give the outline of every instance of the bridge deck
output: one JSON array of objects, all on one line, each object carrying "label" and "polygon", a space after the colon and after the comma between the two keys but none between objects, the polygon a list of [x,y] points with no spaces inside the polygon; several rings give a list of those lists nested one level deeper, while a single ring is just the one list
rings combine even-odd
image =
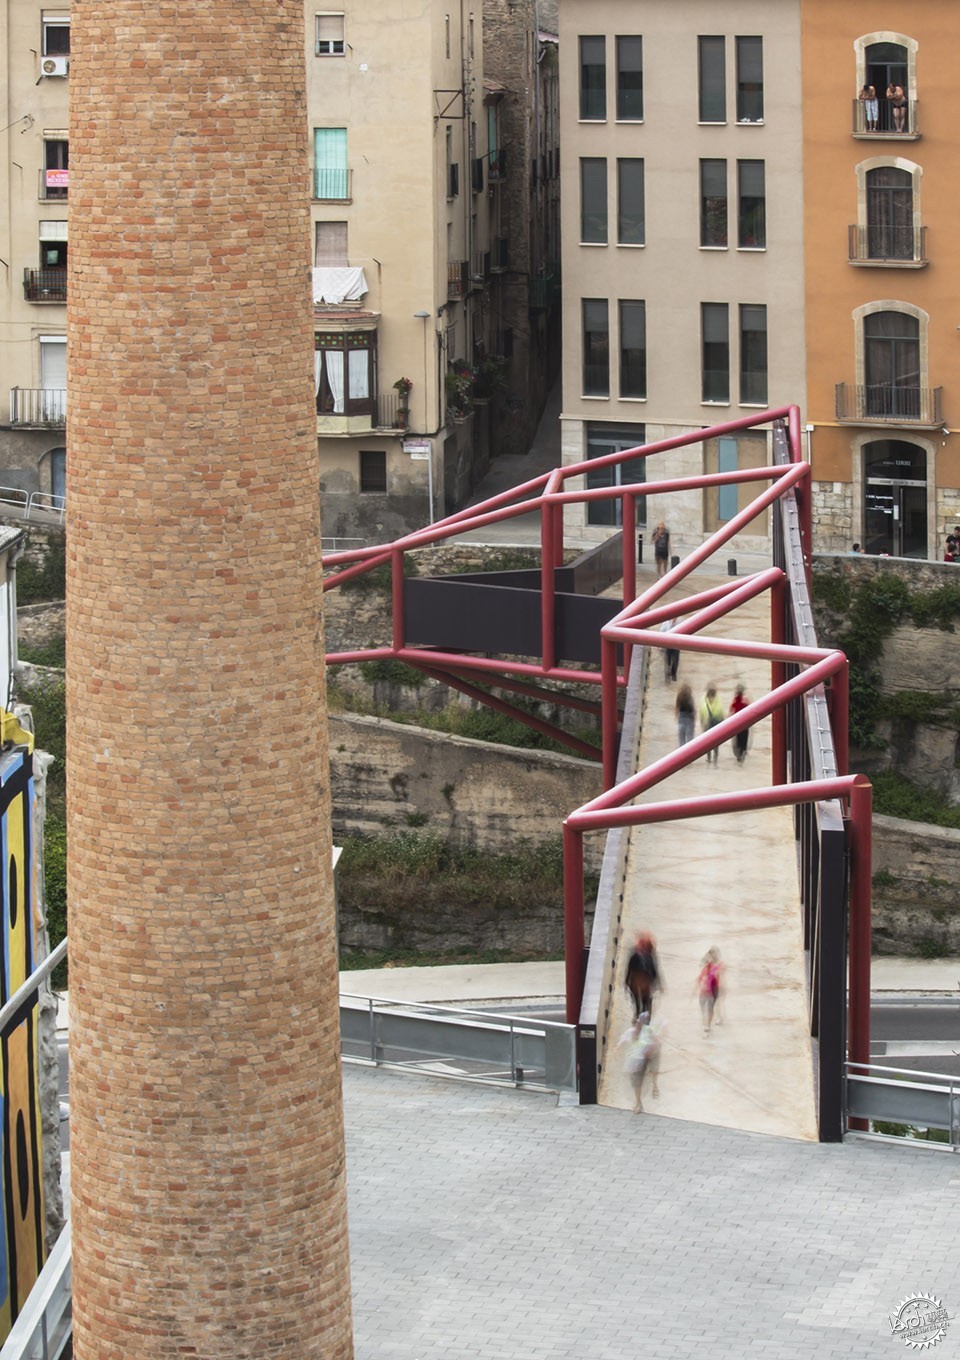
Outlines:
[{"label": "bridge deck", "polygon": [[[754,1131],[810,1139],[817,1138],[811,1047],[805,1016],[805,970],[791,812],[785,808],[634,828],[628,852],[626,906],[616,974],[622,979],[636,932],[646,929],[655,936],[666,987],[655,1004],[655,1016],[664,1021],[659,1100],[646,1089],[643,1106],[651,1113]],[[713,682],[726,709],[739,682],[752,699],[770,689],[768,663],[682,654],[678,682],[666,680],[661,657],[651,656],[637,769],[644,767],[676,746],[675,696],[680,683],[690,683],[697,707],[707,685]],[[721,748],[717,766],[701,759],[645,795],[641,802],[766,786],[770,781],[771,723],[767,720],[751,729],[749,755],[738,765],[730,745]],[[599,1098],[602,1104],[631,1109],[634,1097],[616,1043],[632,1016],[632,1001],[621,987],[615,998]],[[712,945],[720,950],[725,966],[725,994],[719,1011],[723,1022],[703,1035],[695,984],[702,957]],[[712,635],[769,639],[769,599],[764,596],[708,630]],[[709,583],[698,575],[697,589]]]}]

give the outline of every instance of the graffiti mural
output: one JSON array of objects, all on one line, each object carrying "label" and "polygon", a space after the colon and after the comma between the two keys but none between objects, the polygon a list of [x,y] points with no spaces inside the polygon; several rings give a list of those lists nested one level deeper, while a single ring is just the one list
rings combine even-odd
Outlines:
[{"label": "graffiti mural", "polygon": [[[6,1335],[35,1282],[44,1260],[42,1170],[38,1074],[38,1013],[34,997],[19,1008],[0,1033],[0,1098],[3,1102],[0,1123],[0,1214],[0,1340]],[[34,787],[32,755],[28,750],[17,749],[0,753],[0,927],[0,1004],[5,1004],[33,972],[36,889],[33,825]]]}]

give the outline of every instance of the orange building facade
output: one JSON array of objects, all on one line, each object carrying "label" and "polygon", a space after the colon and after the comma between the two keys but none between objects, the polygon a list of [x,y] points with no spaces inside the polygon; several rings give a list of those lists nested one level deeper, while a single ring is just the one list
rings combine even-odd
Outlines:
[{"label": "orange building facade", "polygon": [[847,550],[857,541],[869,552],[938,560],[943,556],[945,536],[960,520],[960,178],[956,170],[956,35],[960,20],[952,0],[918,0],[908,8],[885,0],[804,0],[802,7],[805,299],[807,355],[807,434],[815,481],[815,546],[822,551]]}]

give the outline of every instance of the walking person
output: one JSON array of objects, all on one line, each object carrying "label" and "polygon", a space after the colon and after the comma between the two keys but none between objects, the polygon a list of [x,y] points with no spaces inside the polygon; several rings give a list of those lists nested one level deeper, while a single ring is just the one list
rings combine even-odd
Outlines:
[{"label": "walking person", "polygon": [[627,1029],[619,1041],[618,1047],[626,1046],[626,1067],[634,1093],[634,1113],[643,1112],[642,1097],[643,1086],[648,1073],[652,1079],[652,1093],[655,1098],[659,1097],[658,1081],[661,1045],[659,1037],[650,1023],[649,1014],[643,1011]]},{"label": "walking person", "polygon": [[[746,728],[736,734],[733,740],[734,754],[738,763],[742,763],[746,756],[748,747],[749,729]],[[739,713],[750,704],[745,694],[745,687],[740,683],[736,688],[735,694],[729,708],[730,715],[734,715]]]},{"label": "walking person", "polygon": [[717,1009],[720,996],[722,966],[717,948],[711,948],[701,961],[701,966],[697,981],[697,987],[704,1035],[709,1036],[715,1017],[719,1025],[720,1019]]},{"label": "walking person", "polygon": [[[702,730],[707,732],[714,726],[723,721],[724,711],[715,686],[711,685],[707,689],[701,701],[699,712]],[[717,764],[719,759],[719,752],[716,747],[707,752],[707,762]]]},{"label": "walking person", "polygon": [[695,706],[692,691],[688,684],[682,684],[678,693],[675,705],[675,711],[678,727],[678,745],[683,745],[692,740],[695,733]]},{"label": "walking person", "polygon": [[662,989],[662,979],[653,939],[649,934],[641,933],[636,937],[634,950],[629,958],[624,980],[625,985],[633,1000],[635,1017],[639,1017],[643,1013],[652,1014],[653,993]]},{"label": "walking person", "polygon": [[670,537],[669,532],[663,520],[659,520],[652,537],[654,545],[656,570],[658,578],[664,576],[668,570],[670,549]]},{"label": "walking person", "polygon": [[[668,647],[664,649],[665,679],[676,682],[680,655],[679,649]],[[670,619],[663,622],[660,628],[660,632],[669,633],[674,627],[677,619]]]}]

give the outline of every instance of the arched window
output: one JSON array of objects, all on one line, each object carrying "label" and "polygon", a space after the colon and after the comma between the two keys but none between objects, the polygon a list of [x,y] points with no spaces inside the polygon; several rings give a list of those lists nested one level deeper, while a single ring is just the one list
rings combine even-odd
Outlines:
[{"label": "arched window", "polygon": [[877,311],[863,317],[865,411],[868,417],[919,420],[921,415],[920,329],[917,317],[898,311]]},{"label": "arched window", "polygon": [[869,258],[886,260],[897,259],[907,260],[914,258],[914,194],[913,177],[909,171],[891,166],[882,166],[866,172],[866,185],[867,248]]},{"label": "arched window", "polygon": [[914,139],[920,135],[916,70],[918,42],[906,35],[890,31],[879,31],[858,37],[854,43],[857,59],[857,89],[873,89],[877,108],[867,105],[864,98],[855,102],[854,133],[859,136],[877,137],[881,139],[903,137]]}]

